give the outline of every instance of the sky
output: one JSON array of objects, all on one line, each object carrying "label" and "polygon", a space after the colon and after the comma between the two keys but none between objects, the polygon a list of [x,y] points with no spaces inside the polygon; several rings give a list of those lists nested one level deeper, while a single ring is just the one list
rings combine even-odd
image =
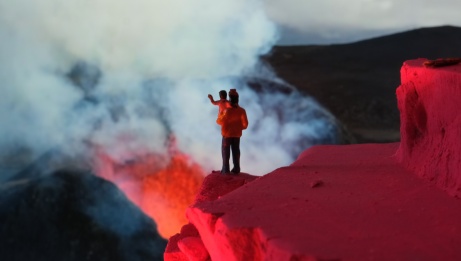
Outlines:
[{"label": "sky", "polygon": [[325,0],[319,1],[297,0],[264,0],[266,11],[270,19],[276,23],[279,29],[279,38],[278,45],[321,44],[346,43],[388,34],[424,27],[447,25],[461,26],[461,18],[458,13],[461,8],[461,0],[441,0],[437,1],[429,0],[353,0],[346,1],[342,0]]}]

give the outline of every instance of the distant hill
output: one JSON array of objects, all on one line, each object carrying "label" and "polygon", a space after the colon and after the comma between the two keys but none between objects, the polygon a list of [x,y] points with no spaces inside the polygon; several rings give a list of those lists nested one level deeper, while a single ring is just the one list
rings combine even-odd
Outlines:
[{"label": "distant hill", "polygon": [[396,103],[395,90],[400,85],[400,67],[405,60],[420,58],[432,59],[446,57],[461,57],[461,27],[442,26],[441,27],[423,28],[370,39],[348,44],[328,45],[293,46],[275,46],[271,53],[264,58],[273,68],[277,75],[303,92],[312,96],[333,113],[362,142],[382,142],[398,140],[399,120],[399,115]]}]

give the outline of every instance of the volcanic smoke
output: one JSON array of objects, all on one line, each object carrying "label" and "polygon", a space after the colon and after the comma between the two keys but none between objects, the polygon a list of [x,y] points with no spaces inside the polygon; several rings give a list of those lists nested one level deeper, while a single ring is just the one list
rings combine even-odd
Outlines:
[{"label": "volcanic smoke", "polygon": [[[247,111],[250,124],[242,139],[242,171],[262,175],[276,168],[291,163],[299,152],[316,143],[337,143],[337,127],[334,118],[310,98],[302,95],[280,80],[259,60],[260,56],[268,53],[277,39],[276,26],[267,18],[260,0],[187,1],[115,0],[32,1],[22,0],[13,1],[0,0],[0,114],[0,155],[5,157],[14,153],[28,151],[30,160],[54,148],[73,157],[92,158],[102,156],[93,164],[96,172],[106,168],[101,166],[101,161],[111,165],[109,173],[97,173],[115,182],[123,189],[120,180],[132,174],[128,172],[117,177],[117,171],[148,157],[153,169],[138,177],[136,182],[150,180],[149,176],[172,168],[203,175],[220,167],[220,128],[215,123],[217,109],[208,102],[207,93],[217,96],[220,89],[238,88],[241,98],[240,103]],[[138,190],[145,190],[147,182],[135,189],[139,195],[152,195]],[[281,91],[274,87],[284,86],[285,90]],[[180,152],[171,153],[172,149]]]}]

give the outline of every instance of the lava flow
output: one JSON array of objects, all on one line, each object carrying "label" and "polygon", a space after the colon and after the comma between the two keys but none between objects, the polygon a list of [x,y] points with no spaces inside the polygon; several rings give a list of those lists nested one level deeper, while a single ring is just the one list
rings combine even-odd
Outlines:
[{"label": "lava flow", "polygon": [[196,194],[204,178],[204,172],[200,166],[192,161],[190,157],[178,151],[170,152],[169,157],[150,154],[122,164],[116,162],[106,154],[100,151],[97,158],[96,171],[97,175],[106,179],[114,183],[124,192],[126,196],[156,222],[158,231],[161,236],[167,239],[178,232],[182,226],[188,223],[184,214],[188,206],[193,203]]}]

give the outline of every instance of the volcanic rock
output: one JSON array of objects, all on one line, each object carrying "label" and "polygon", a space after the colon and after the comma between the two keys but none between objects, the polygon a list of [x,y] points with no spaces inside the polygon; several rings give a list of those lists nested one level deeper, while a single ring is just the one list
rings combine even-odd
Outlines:
[{"label": "volcanic rock", "polygon": [[181,228],[181,232],[173,236],[169,239],[168,244],[165,251],[164,258],[165,260],[188,261],[194,260],[201,261],[205,261],[210,259],[209,254],[203,243],[197,230],[194,225],[189,223]]},{"label": "volcanic rock", "polygon": [[399,161],[421,177],[432,180],[440,187],[452,195],[461,197],[461,155],[460,151],[461,145],[461,119],[459,115],[459,110],[461,98],[461,65],[444,66],[436,69],[425,67],[426,59],[419,59],[405,62],[401,70],[402,84],[397,90],[398,104],[401,114],[401,126],[402,142],[398,152]]},{"label": "volcanic rock", "polygon": [[243,177],[231,175],[225,183],[219,174],[209,174],[203,183],[201,195],[219,185],[222,194],[209,193],[214,197],[204,198],[199,195],[196,202],[187,210],[187,218],[196,228],[212,260],[461,260],[461,222],[461,201],[449,195],[459,196],[460,124],[457,114],[461,92],[461,65],[427,69],[423,64],[427,59],[406,61],[402,69],[402,84],[397,91],[398,101],[402,122],[402,142],[382,144],[330,145],[314,146],[300,154],[296,161],[241,186],[232,185]]},{"label": "volcanic rock", "polygon": [[44,175],[30,175],[34,178],[10,182],[0,185],[0,256],[2,260],[35,260],[52,261],[73,260],[77,261],[86,260],[131,260],[161,260],[166,243],[157,233],[156,224],[131,202],[126,197],[115,185],[88,172],[69,170],[58,170],[50,174]]},{"label": "volcanic rock", "polygon": [[[199,233],[194,225],[189,223],[189,224],[183,226],[180,232],[170,237],[164,255],[165,260],[185,261],[194,260],[206,260],[209,258],[209,254],[200,237]],[[195,203],[202,202],[207,202],[216,200],[220,197],[235,190],[236,189],[257,179],[258,177],[243,173],[236,175],[224,175],[215,173],[210,175],[214,178],[206,178],[203,182],[201,187],[195,199]],[[198,253],[192,253],[187,247],[187,241],[191,242],[192,241],[194,245],[200,245],[194,250]]]}]

